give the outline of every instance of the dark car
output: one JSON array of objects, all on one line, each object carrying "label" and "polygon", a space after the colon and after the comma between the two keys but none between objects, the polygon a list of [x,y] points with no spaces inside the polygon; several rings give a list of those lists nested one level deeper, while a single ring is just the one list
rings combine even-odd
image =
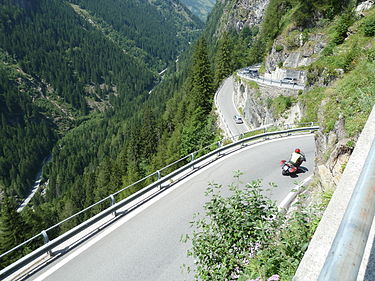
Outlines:
[{"label": "dark car", "polygon": [[297,84],[297,80],[296,78],[292,78],[286,77],[282,79],[282,83],[291,84],[295,85]]}]

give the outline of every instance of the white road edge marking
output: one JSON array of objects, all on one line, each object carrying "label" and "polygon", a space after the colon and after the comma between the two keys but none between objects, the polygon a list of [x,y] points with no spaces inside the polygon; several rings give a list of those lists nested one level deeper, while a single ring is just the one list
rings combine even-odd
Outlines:
[{"label": "white road edge marking", "polygon": [[295,198],[298,195],[299,191],[300,188],[313,178],[313,175],[310,175],[310,176],[303,180],[295,189],[297,191],[291,191],[278,206],[279,210],[283,209],[287,209],[291,203]]},{"label": "white road edge marking", "polygon": [[[232,101],[233,107],[239,116],[240,116],[244,119],[243,116],[242,117],[237,107],[236,106],[234,98],[235,98],[234,91],[235,93],[234,88],[234,81],[233,82],[232,84],[233,88],[232,97]],[[249,125],[247,123],[245,119],[244,121],[243,119],[243,123],[246,127],[249,132],[251,129]],[[232,75],[232,77],[233,81],[234,79]]]},{"label": "white road edge marking", "polygon": [[[114,224],[106,229],[101,233],[63,259],[34,280],[35,281],[39,281],[43,280],[69,262],[96,243],[116,229],[118,228],[141,212],[143,211],[156,202],[176,189],[183,184],[190,180],[192,175],[196,176],[197,175],[212,167],[212,165],[210,164],[184,179],[167,190],[136,209]],[[232,156],[254,147],[266,144],[280,140],[280,138],[270,140],[254,144],[248,147],[229,154],[222,158],[211,163],[215,165],[223,161]],[[310,136],[312,135],[310,134],[307,135],[291,136],[283,138],[282,139],[296,138],[300,138]],[[287,196],[282,202],[284,202],[292,194],[297,194],[294,192],[290,192]],[[303,182],[303,183],[307,182],[307,177]]]}]

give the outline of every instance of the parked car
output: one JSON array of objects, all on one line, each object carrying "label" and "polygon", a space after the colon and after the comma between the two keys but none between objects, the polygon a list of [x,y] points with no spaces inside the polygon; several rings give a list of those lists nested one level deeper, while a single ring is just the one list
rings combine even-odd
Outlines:
[{"label": "parked car", "polygon": [[234,117],[233,117],[236,124],[242,124],[243,123],[243,119],[239,116],[238,115],[234,115]]},{"label": "parked car", "polygon": [[297,80],[296,78],[292,78],[286,77],[282,79],[282,83],[284,83],[296,85],[297,84]]}]

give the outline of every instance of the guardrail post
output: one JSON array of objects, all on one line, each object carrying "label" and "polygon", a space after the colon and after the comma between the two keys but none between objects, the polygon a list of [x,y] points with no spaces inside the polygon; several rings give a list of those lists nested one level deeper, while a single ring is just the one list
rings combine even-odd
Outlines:
[{"label": "guardrail post", "polygon": [[[160,180],[161,178],[161,174],[159,169],[158,171],[156,171],[157,176],[157,180]],[[162,187],[161,183],[159,186],[159,189],[163,188]]]},{"label": "guardrail post", "polygon": [[[111,206],[115,205],[116,202],[113,194],[112,193],[109,197],[109,198],[111,201]],[[115,216],[117,215],[116,211],[112,214]]]},{"label": "guardrail post", "polygon": [[[314,122],[311,122],[311,127],[315,126],[314,125]],[[315,130],[310,130],[310,133],[313,133],[314,131]]]},{"label": "guardrail post", "polygon": [[[48,242],[50,241],[47,233],[44,229],[42,232],[41,230],[41,235],[43,236],[44,244],[50,243]],[[51,257],[52,256],[52,252],[50,248],[48,251],[48,253]]]},{"label": "guardrail post", "polygon": [[[244,133],[241,133],[239,137],[239,140],[243,139],[245,135]],[[241,143],[241,147],[244,147],[246,145],[243,143]]]},{"label": "guardrail post", "polygon": [[[193,162],[195,157],[194,153],[195,152],[191,153],[191,162]],[[195,168],[193,164],[192,168],[194,171]]]},{"label": "guardrail post", "polygon": [[[219,149],[222,145],[222,142],[220,141],[217,142],[218,147]],[[220,151],[218,154],[218,157],[222,156],[221,155]]]},{"label": "guardrail post", "polygon": [[159,169],[156,173],[157,175],[157,179],[160,180],[161,176]]}]

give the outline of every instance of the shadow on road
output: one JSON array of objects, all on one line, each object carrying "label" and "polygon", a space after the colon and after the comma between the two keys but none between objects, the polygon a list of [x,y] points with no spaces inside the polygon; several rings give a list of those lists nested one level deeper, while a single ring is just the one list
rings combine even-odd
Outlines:
[{"label": "shadow on road", "polygon": [[304,167],[305,166],[300,166],[295,173],[291,174],[290,173],[290,177],[295,178],[299,177],[298,174],[307,172],[308,170],[309,172],[308,168]]}]

